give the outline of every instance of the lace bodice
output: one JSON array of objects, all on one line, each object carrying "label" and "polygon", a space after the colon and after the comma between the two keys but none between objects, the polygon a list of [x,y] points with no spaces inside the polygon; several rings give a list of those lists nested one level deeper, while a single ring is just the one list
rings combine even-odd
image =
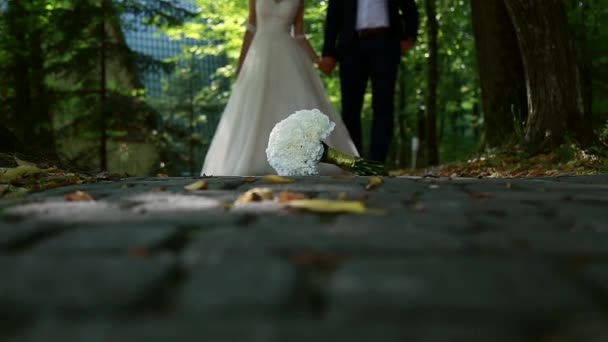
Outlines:
[{"label": "lace bodice", "polygon": [[257,28],[257,32],[272,31],[280,31],[289,32],[293,23],[298,7],[300,0],[256,0]]}]

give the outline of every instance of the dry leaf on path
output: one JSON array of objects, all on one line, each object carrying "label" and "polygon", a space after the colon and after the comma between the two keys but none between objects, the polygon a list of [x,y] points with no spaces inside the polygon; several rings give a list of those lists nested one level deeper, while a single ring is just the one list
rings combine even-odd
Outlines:
[{"label": "dry leaf on path", "polygon": [[366,190],[370,190],[378,187],[384,184],[384,182],[382,178],[377,176],[374,176],[370,177],[368,182],[366,186],[365,187]]},{"label": "dry leaf on path", "polygon": [[238,198],[236,202],[240,204],[252,202],[260,202],[266,200],[273,200],[274,196],[273,195],[272,189],[266,188],[254,188],[249,190],[243,194]]},{"label": "dry leaf on path", "polygon": [[255,177],[249,176],[245,176],[247,177],[243,177],[243,180],[248,183],[252,183],[256,181],[257,179]]},{"label": "dry leaf on path", "polygon": [[38,167],[34,163],[22,160],[15,156],[14,155],[14,159],[18,166],[25,166]]},{"label": "dry leaf on path", "polygon": [[262,178],[265,182],[269,183],[282,184],[286,184],[295,182],[295,180],[293,179],[283,177],[276,175],[267,175]]},{"label": "dry leaf on path", "polygon": [[138,258],[142,258],[149,257],[150,255],[150,251],[145,247],[132,247],[127,250],[127,253],[129,257]]},{"label": "dry leaf on path", "polygon": [[485,192],[474,192],[470,194],[470,197],[474,199],[487,199],[492,197],[493,196],[489,193]]},{"label": "dry leaf on path", "polygon": [[410,208],[411,211],[420,213],[428,211],[426,206],[423,202],[419,201],[417,201],[411,205]]},{"label": "dry leaf on path", "polygon": [[76,191],[76,192],[65,194],[64,197],[65,200],[71,202],[88,202],[95,201],[93,197],[87,193],[83,191]]},{"label": "dry leaf on path", "polygon": [[278,202],[283,203],[283,202],[287,202],[297,200],[307,199],[308,197],[307,195],[300,193],[289,192],[283,191],[285,192],[281,192],[278,196]]},{"label": "dry leaf on path", "polygon": [[322,254],[313,252],[304,252],[291,256],[291,261],[298,266],[304,266],[320,268],[325,269],[335,269],[341,261],[342,261],[346,258],[342,256]]},{"label": "dry leaf on path", "polygon": [[190,191],[204,190],[208,189],[208,181],[206,180],[199,180],[186,186],[184,186],[184,189]]},{"label": "dry leaf on path", "polygon": [[296,200],[286,203],[287,207],[292,208],[301,209],[313,212],[322,213],[353,213],[360,214],[365,213],[368,211],[363,203],[359,201],[343,201],[323,199],[306,199],[302,200]]}]

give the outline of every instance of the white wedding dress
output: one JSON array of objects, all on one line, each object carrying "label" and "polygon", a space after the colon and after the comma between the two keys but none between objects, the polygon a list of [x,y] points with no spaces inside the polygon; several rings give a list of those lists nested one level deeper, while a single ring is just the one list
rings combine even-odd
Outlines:
[{"label": "white wedding dress", "polygon": [[[237,79],[206,156],[201,174],[219,176],[267,175],[276,173],[268,163],[265,151],[267,147],[269,135],[275,124],[298,110],[318,108],[337,124],[326,143],[330,146],[345,153],[358,156],[357,151],[341,119],[336,113],[327,99],[325,91],[311,60],[305,51],[291,34],[291,28],[300,0],[257,0],[256,6],[257,16],[257,29]],[[332,165],[321,165],[320,170],[321,174],[339,173],[341,170]]]}]

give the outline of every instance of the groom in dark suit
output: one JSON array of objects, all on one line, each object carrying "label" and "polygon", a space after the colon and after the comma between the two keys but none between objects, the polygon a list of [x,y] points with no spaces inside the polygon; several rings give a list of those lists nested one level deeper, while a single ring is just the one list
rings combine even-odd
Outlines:
[{"label": "groom in dark suit", "polygon": [[342,99],[342,117],[358,150],[362,153],[361,130],[361,114],[365,90],[370,79],[372,84],[372,103],[373,115],[369,158],[378,161],[385,162],[393,133],[393,125],[394,99],[396,80],[401,54],[412,48],[416,39],[418,24],[418,14],[414,0],[329,0],[326,20],[323,55],[319,62],[319,69],[329,76],[338,62],[339,65]]}]

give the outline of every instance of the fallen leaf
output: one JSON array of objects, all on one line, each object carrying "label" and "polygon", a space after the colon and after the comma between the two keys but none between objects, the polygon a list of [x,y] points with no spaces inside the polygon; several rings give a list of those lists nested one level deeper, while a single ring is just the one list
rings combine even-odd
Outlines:
[{"label": "fallen leaf", "polygon": [[186,190],[191,191],[204,190],[208,189],[208,181],[206,180],[199,180],[195,182],[188,185],[183,188]]},{"label": "fallen leaf", "polygon": [[377,176],[374,176],[370,177],[368,182],[365,188],[366,190],[370,190],[378,187],[382,185],[383,185],[384,182],[382,178]]},{"label": "fallen leaf", "polygon": [[131,257],[141,258],[148,257],[150,254],[149,250],[147,248],[143,247],[133,247],[128,249],[128,255]]},{"label": "fallen leaf", "polygon": [[163,178],[167,178],[169,177],[168,174],[164,173],[159,173],[158,172],[157,177]]},{"label": "fallen leaf", "polygon": [[14,155],[14,159],[18,166],[26,166],[37,167],[36,164],[26,161],[22,160],[15,156]]},{"label": "fallen leaf", "polygon": [[267,175],[262,178],[265,182],[269,183],[282,184],[286,184],[295,182],[295,180],[293,179],[283,177],[276,175]]},{"label": "fallen leaf", "polygon": [[343,201],[324,199],[305,199],[303,200],[295,200],[287,203],[287,207],[321,213],[354,213],[358,214],[365,213],[367,210],[364,204],[359,201]]},{"label": "fallen leaf", "polygon": [[341,192],[337,194],[336,199],[339,200],[345,200],[349,197],[348,196],[346,192]]},{"label": "fallen leaf", "polygon": [[252,202],[260,202],[266,200],[271,200],[274,198],[273,194],[272,189],[266,188],[254,188],[249,190],[243,194],[238,198],[236,202],[240,204]]},{"label": "fallen leaf", "polygon": [[345,258],[341,256],[320,254],[321,253],[307,252],[296,254],[291,257],[293,263],[299,266],[311,266],[316,268],[329,269],[335,269],[338,265],[338,264]]},{"label": "fallen leaf", "polygon": [[278,202],[287,202],[295,200],[300,200],[309,198],[305,195],[300,193],[288,192],[284,192],[286,191],[282,192],[278,195]]},{"label": "fallen leaf", "polygon": [[49,181],[51,182],[47,182],[40,186],[43,189],[47,190],[56,188],[61,187],[67,185],[66,182],[58,181]]},{"label": "fallen leaf", "polygon": [[252,183],[256,181],[257,179],[255,177],[249,176],[245,176],[247,177],[243,177],[243,180],[248,183]]},{"label": "fallen leaf", "polygon": [[470,194],[470,197],[474,199],[487,199],[492,197],[493,196],[489,193],[485,192],[474,192]]},{"label": "fallen leaf", "polygon": [[88,202],[95,201],[93,197],[87,193],[83,191],[76,191],[76,192],[65,194],[64,197],[65,200],[71,202]]},{"label": "fallen leaf", "polygon": [[423,202],[417,201],[415,203],[411,205],[410,209],[414,212],[426,212],[427,209],[426,206]]}]

